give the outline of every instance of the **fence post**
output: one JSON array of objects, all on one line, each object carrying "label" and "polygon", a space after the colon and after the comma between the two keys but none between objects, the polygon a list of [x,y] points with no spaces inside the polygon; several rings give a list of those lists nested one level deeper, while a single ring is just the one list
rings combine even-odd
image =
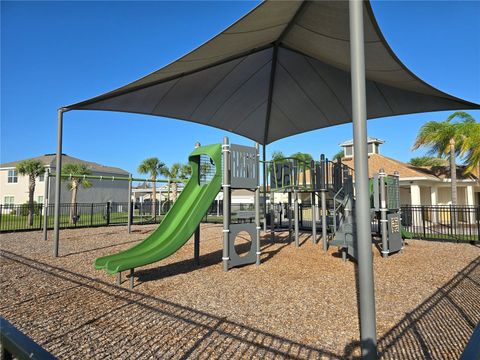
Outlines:
[{"label": "fence post", "polygon": [[93,224],[93,215],[94,205],[95,204],[91,203],[90,216],[90,228]]},{"label": "fence post", "polygon": [[426,238],[426,234],[425,219],[424,207],[422,204],[421,208],[422,224],[423,232],[423,236],[424,240]]},{"label": "fence post", "polygon": [[[40,217],[39,222],[39,228],[37,229],[41,230],[42,228],[43,221],[42,223],[43,215],[43,210],[44,212],[43,204],[38,204],[39,213]],[[34,212],[34,219],[35,217],[35,210]]]},{"label": "fence post", "polygon": [[109,202],[107,202],[106,205],[106,224],[107,226],[110,225],[110,209],[111,211],[110,207],[111,203]]},{"label": "fence post", "polygon": [[48,220],[49,200],[49,195],[50,189],[49,191],[50,175],[49,170],[47,170],[45,174],[44,182],[45,186],[44,201],[44,215],[43,230],[44,240],[48,240]]},{"label": "fence post", "polygon": [[475,209],[476,215],[477,231],[477,242],[480,237],[480,205]]},{"label": "fence post", "polygon": [[[127,223],[127,230],[129,234],[131,233],[132,217],[131,197],[132,195],[132,174],[129,174],[128,190],[127,207],[128,205],[127,212],[127,218],[128,216]],[[161,195],[160,193],[160,197],[161,199]]]},{"label": "fence post", "polygon": [[450,234],[452,238],[454,237],[453,228],[454,221],[453,220],[453,214],[454,216],[452,209],[452,205],[449,205],[450,225]]},{"label": "fence post", "polygon": [[130,212],[129,216],[130,220],[130,225],[133,225],[134,213],[135,208],[134,207],[134,202],[132,201],[129,202]]}]

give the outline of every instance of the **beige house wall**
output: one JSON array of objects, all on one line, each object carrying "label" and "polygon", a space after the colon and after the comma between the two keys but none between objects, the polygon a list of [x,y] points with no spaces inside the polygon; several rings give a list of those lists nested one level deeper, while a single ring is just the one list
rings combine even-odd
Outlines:
[{"label": "beige house wall", "polygon": [[[18,183],[8,183],[8,171],[15,168],[4,168],[0,170],[0,203],[4,205],[5,197],[8,196],[14,196],[14,204],[22,204],[28,201],[28,196],[29,180],[27,176],[22,176],[18,175]],[[44,196],[45,190],[45,181],[40,182],[38,177],[36,180],[36,185],[34,195],[34,200],[38,202],[38,196]]]},{"label": "beige house wall", "polygon": [[[92,187],[88,189],[80,188],[77,195],[77,203],[99,203],[112,201],[113,202],[126,202],[128,199],[128,181],[99,180],[90,180]],[[4,204],[5,196],[14,196],[14,204],[22,204],[28,201],[28,192],[29,180],[27,176],[22,176],[18,175],[18,179],[17,183],[8,183],[8,170],[14,168],[2,168],[0,171],[0,204]],[[44,198],[46,181],[40,182],[37,177],[34,195],[34,200],[38,202],[40,196]],[[68,182],[64,181],[62,184],[61,196],[60,203],[69,203],[71,199],[71,193],[67,186]],[[50,178],[50,187],[48,196],[50,205],[54,203],[55,189],[55,178]],[[124,176],[118,174],[94,171],[92,171],[92,175],[107,176]]]}]

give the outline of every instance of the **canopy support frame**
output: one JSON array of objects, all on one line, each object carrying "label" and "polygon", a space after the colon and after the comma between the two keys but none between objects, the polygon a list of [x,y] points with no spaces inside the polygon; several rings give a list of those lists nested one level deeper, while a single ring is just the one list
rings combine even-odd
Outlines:
[{"label": "canopy support frame", "polygon": [[363,8],[363,0],[349,0],[350,48],[351,67],[352,111],[355,176],[355,217],[358,263],[358,279],[359,297],[360,331],[362,358],[367,359],[377,359],[377,345],[374,283],[372,247],[370,216],[367,135],[366,84],[365,71]]},{"label": "canopy support frame", "polygon": [[[61,176],[57,176],[55,179],[55,192],[54,215],[54,232],[53,253],[54,257],[59,257],[59,233],[60,211],[61,184]],[[56,172],[61,174],[62,162],[62,148],[63,126],[63,114],[69,110],[63,107],[58,109],[57,116],[57,138],[56,161]]]}]

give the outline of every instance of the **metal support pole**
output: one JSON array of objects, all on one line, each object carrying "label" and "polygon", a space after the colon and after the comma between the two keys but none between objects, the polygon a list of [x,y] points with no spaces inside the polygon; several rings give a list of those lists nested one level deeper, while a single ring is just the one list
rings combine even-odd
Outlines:
[{"label": "metal support pole", "polygon": [[275,227],[275,212],[274,193],[272,192],[270,192],[270,207],[269,205],[270,211],[270,236],[272,243],[275,241],[275,233],[274,235]]},{"label": "metal support pole", "polygon": [[387,221],[388,223],[387,216],[387,212],[388,210],[386,202],[386,187],[385,180],[386,174],[383,168],[379,170],[378,179],[380,183],[379,185],[380,189],[380,209],[381,217],[380,221],[381,225],[382,249],[381,253],[384,258],[388,257],[389,249],[388,242]]},{"label": "metal support pole", "polygon": [[260,265],[261,258],[260,243],[260,229],[261,231],[260,222],[260,173],[259,175],[260,170],[260,166],[259,157],[260,157],[259,150],[259,144],[257,143],[255,144],[256,152],[256,167],[257,183],[257,187],[255,190],[255,212],[256,234],[256,250],[257,248],[256,257],[256,265]]},{"label": "metal support pole", "polygon": [[263,225],[263,231],[266,232],[267,228],[266,220],[267,208],[266,193],[267,195],[267,174],[266,153],[266,145],[263,145],[262,147],[263,157],[262,155],[263,161],[263,220],[264,218]]},{"label": "metal support pole", "polygon": [[362,356],[365,359],[377,359],[376,321],[372,248],[370,216],[369,182],[368,165],[366,107],[365,66],[364,45],[363,0],[349,0],[350,42],[352,99],[354,159],[356,196],[355,211],[356,230],[358,257],[358,271],[360,318],[360,332]]},{"label": "metal support pole", "polygon": [[230,150],[229,141],[228,137],[224,137],[223,142],[222,150],[223,160],[223,258],[222,256],[223,264],[223,268],[225,272],[228,271],[229,253],[229,243],[230,210]]},{"label": "metal support pole", "polygon": [[316,211],[316,196],[315,192],[312,192],[311,195],[311,201],[312,221],[312,241],[315,246],[317,243],[316,238],[317,240],[316,225],[316,216],[317,218]]},{"label": "metal support pole", "polygon": [[328,225],[327,222],[327,217],[326,196],[327,188],[326,167],[326,161],[325,156],[323,153],[320,158],[320,175],[321,197],[322,219],[322,243],[323,251],[328,251],[327,230]]},{"label": "metal support pole", "polygon": [[291,190],[289,190],[288,195],[288,240],[289,244],[291,242],[292,224],[291,209],[292,211],[292,194]]},{"label": "metal support pole", "polygon": [[134,268],[130,269],[129,280],[130,278],[130,289],[133,289],[134,287]]},{"label": "metal support pole", "polygon": [[[132,196],[132,174],[128,174],[130,179],[128,183],[128,195],[127,206],[128,204],[127,215],[128,218],[127,223],[127,229],[129,234],[131,233],[132,217],[131,194]],[[160,193],[160,197],[161,199],[161,195]]]},{"label": "metal support pole", "polygon": [[50,172],[49,169],[47,169],[44,180],[45,184],[44,203],[44,210],[43,229],[43,233],[45,242],[48,238],[48,220],[49,200],[49,193],[50,175],[49,177]]},{"label": "metal support pole", "polygon": [[59,232],[60,214],[60,207],[61,185],[61,175],[60,177],[62,166],[62,144],[63,122],[63,114],[65,111],[65,109],[62,108],[58,109],[57,126],[57,141],[56,164],[56,172],[57,176],[55,178],[55,195],[54,218],[54,236],[53,253],[54,257],[59,257],[59,240],[60,236]]},{"label": "metal support pole", "polygon": [[294,217],[295,237],[295,244],[298,248],[299,246],[299,211],[298,198],[298,194],[296,190],[294,190]]},{"label": "metal support pole", "polygon": [[316,197],[315,191],[316,187],[315,182],[315,161],[311,160],[310,179],[310,183],[312,192],[311,193],[311,202],[312,224],[312,241],[314,245],[317,243],[316,240],[317,237],[316,232],[316,200],[315,195]]},{"label": "metal support pole", "polygon": [[199,224],[196,229],[194,235],[194,260],[196,265],[200,265],[200,224]]}]

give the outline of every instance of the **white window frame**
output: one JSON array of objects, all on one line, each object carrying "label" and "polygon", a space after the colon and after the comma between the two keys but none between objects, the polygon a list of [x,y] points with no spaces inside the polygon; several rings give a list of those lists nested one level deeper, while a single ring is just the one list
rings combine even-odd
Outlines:
[{"label": "white window frame", "polygon": [[[18,173],[16,169],[9,169],[7,172],[7,184],[14,184],[18,183]],[[14,179],[16,181],[13,181]],[[11,174],[12,171],[12,176]],[[11,179],[12,181],[10,181]]]},{"label": "white window frame", "polygon": [[376,153],[375,152],[375,147],[373,143],[368,143],[367,146],[367,151],[368,155]]},{"label": "white window frame", "polygon": [[39,195],[38,197],[37,195],[37,203],[39,204],[43,204],[44,202],[44,197],[43,195]]},{"label": "white window frame", "polygon": [[[7,209],[12,209],[15,203],[15,197],[12,195],[5,195],[3,199],[4,208]],[[7,198],[9,199],[7,202]]]},{"label": "white window frame", "polygon": [[44,182],[45,180],[45,174],[42,174],[38,176],[38,182]]},{"label": "white window frame", "polygon": [[353,146],[348,146],[343,149],[345,149],[344,152],[344,156],[347,157],[352,157],[353,155]]}]

